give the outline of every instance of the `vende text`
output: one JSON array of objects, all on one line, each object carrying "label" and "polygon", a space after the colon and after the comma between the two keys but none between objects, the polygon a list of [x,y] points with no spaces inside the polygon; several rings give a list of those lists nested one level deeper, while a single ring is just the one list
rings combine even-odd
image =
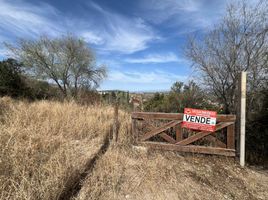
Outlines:
[{"label": "vende text", "polygon": [[211,125],[215,125],[216,118],[212,118],[199,116],[195,116],[187,115],[188,114],[184,115],[184,120],[182,121],[185,121],[199,123]]},{"label": "vende text", "polygon": [[182,127],[190,129],[205,131],[209,131],[211,132],[215,131],[216,121],[217,113],[214,111],[202,110],[198,109],[186,108],[184,110],[183,122]]}]

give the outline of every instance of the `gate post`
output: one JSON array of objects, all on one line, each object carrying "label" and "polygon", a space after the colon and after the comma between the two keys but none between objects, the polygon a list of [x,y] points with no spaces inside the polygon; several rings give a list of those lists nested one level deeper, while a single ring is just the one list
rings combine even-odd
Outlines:
[{"label": "gate post", "polygon": [[240,125],[239,123],[240,139],[240,164],[243,168],[245,165],[245,135],[246,111],[246,78],[247,74],[244,70],[240,75],[239,90],[240,99],[239,100],[239,115],[240,121],[239,119]]}]

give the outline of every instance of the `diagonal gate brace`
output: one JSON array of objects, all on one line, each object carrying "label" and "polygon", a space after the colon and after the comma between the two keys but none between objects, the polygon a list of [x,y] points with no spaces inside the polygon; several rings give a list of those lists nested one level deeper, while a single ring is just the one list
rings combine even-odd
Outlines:
[{"label": "diagonal gate brace", "polygon": [[151,137],[152,137],[172,127],[173,127],[182,122],[181,120],[179,121],[175,120],[177,121],[171,121],[158,128],[148,132],[141,138],[141,141],[144,141],[150,138]]},{"label": "diagonal gate brace", "polygon": [[217,139],[215,135],[211,134],[212,135],[208,135],[204,138],[211,142],[215,142],[216,146],[222,148],[226,148],[227,145],[218,139]]},{"label": "diagonal gate brace", "polygon": [[[172,144],[175,144],[176,142],[176,140],[172,137],[167,134],[168,133],[162,132],[162,133],[158,135],[161,137],[166,141]],[[158,128],[152,125],[146,120],[144,120],[147,125],[152,129],[155,129]]]},{"label": "diagonal gate brace", "polygon": [[[187,145],[196,141],[204,137],[213,133],[214,132],[203,131],[196,133],[196,134],[185,139],[179,142],[178,142],[174,144],[181,145]],[[224,123],[222,122],[216,125],[216,131],[217,131],[230,125],[234,123],[235,122],[226,122]]]}]

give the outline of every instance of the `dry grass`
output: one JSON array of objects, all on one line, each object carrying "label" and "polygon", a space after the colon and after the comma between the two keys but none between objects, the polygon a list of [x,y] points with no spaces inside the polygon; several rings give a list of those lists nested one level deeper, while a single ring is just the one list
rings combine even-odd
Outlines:
[{"label": "dry grass", "polygon": [[82,171],[87,160],[94,156],[102,144],[106,133],[108,133],[113,122],[113,109],[110,107],[101,107],[95,106],[87,107],[78,105],[74,102],[64,103],[43,101],[32,103],[14,101],[9,98],[2,98],[0,101],[0,128],[0,199],[57,199],[63,190],[66,182],[69,182],[78,174]]},{"label": "dry grass", "polygon": [[[99,150],[104,141],[105,136],[110,130],[113,123],[113,108],[108,106],[95,106],[85,107],[72,102],[61,103],[44,101],[32,103],[14,101],[8,98],[1,98],[0,103],[0,195],[0,199],[53,199],[58,199],[63,192],[65,187],[78,177],[84,169],[88,160],[92,159]],[[98,159],[92,171],[90,171],[77,197],[72,198],[77,200],[98,199],[129,199],[133,200],[140,199],[228,199],[268,199],[268,176],[266,172],[261,172],[247,168],[242,170],[234,160],[220,157],[190,155],[184,156],[171,152],[155,151],[132,147],[130,133],[130,119],[128,114],[120,110],[119,115],[120,126],[119,133],[119,142],[115,145],[111,145],[105,153]]]}]

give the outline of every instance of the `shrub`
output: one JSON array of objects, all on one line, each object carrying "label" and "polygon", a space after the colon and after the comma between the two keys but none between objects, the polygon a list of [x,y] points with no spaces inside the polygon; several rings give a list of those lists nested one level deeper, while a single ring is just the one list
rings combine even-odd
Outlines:
[{"label": "shrub", "polygon": [[12,59],[8,59],[0,62],[0,95],[3,96],[8,96],[15,97],[26,96],[29,92],[28,88],[27,88],[26,84],[21,75],[21,71],[20,69],[22,65],[17,62],[16,60]]}]

